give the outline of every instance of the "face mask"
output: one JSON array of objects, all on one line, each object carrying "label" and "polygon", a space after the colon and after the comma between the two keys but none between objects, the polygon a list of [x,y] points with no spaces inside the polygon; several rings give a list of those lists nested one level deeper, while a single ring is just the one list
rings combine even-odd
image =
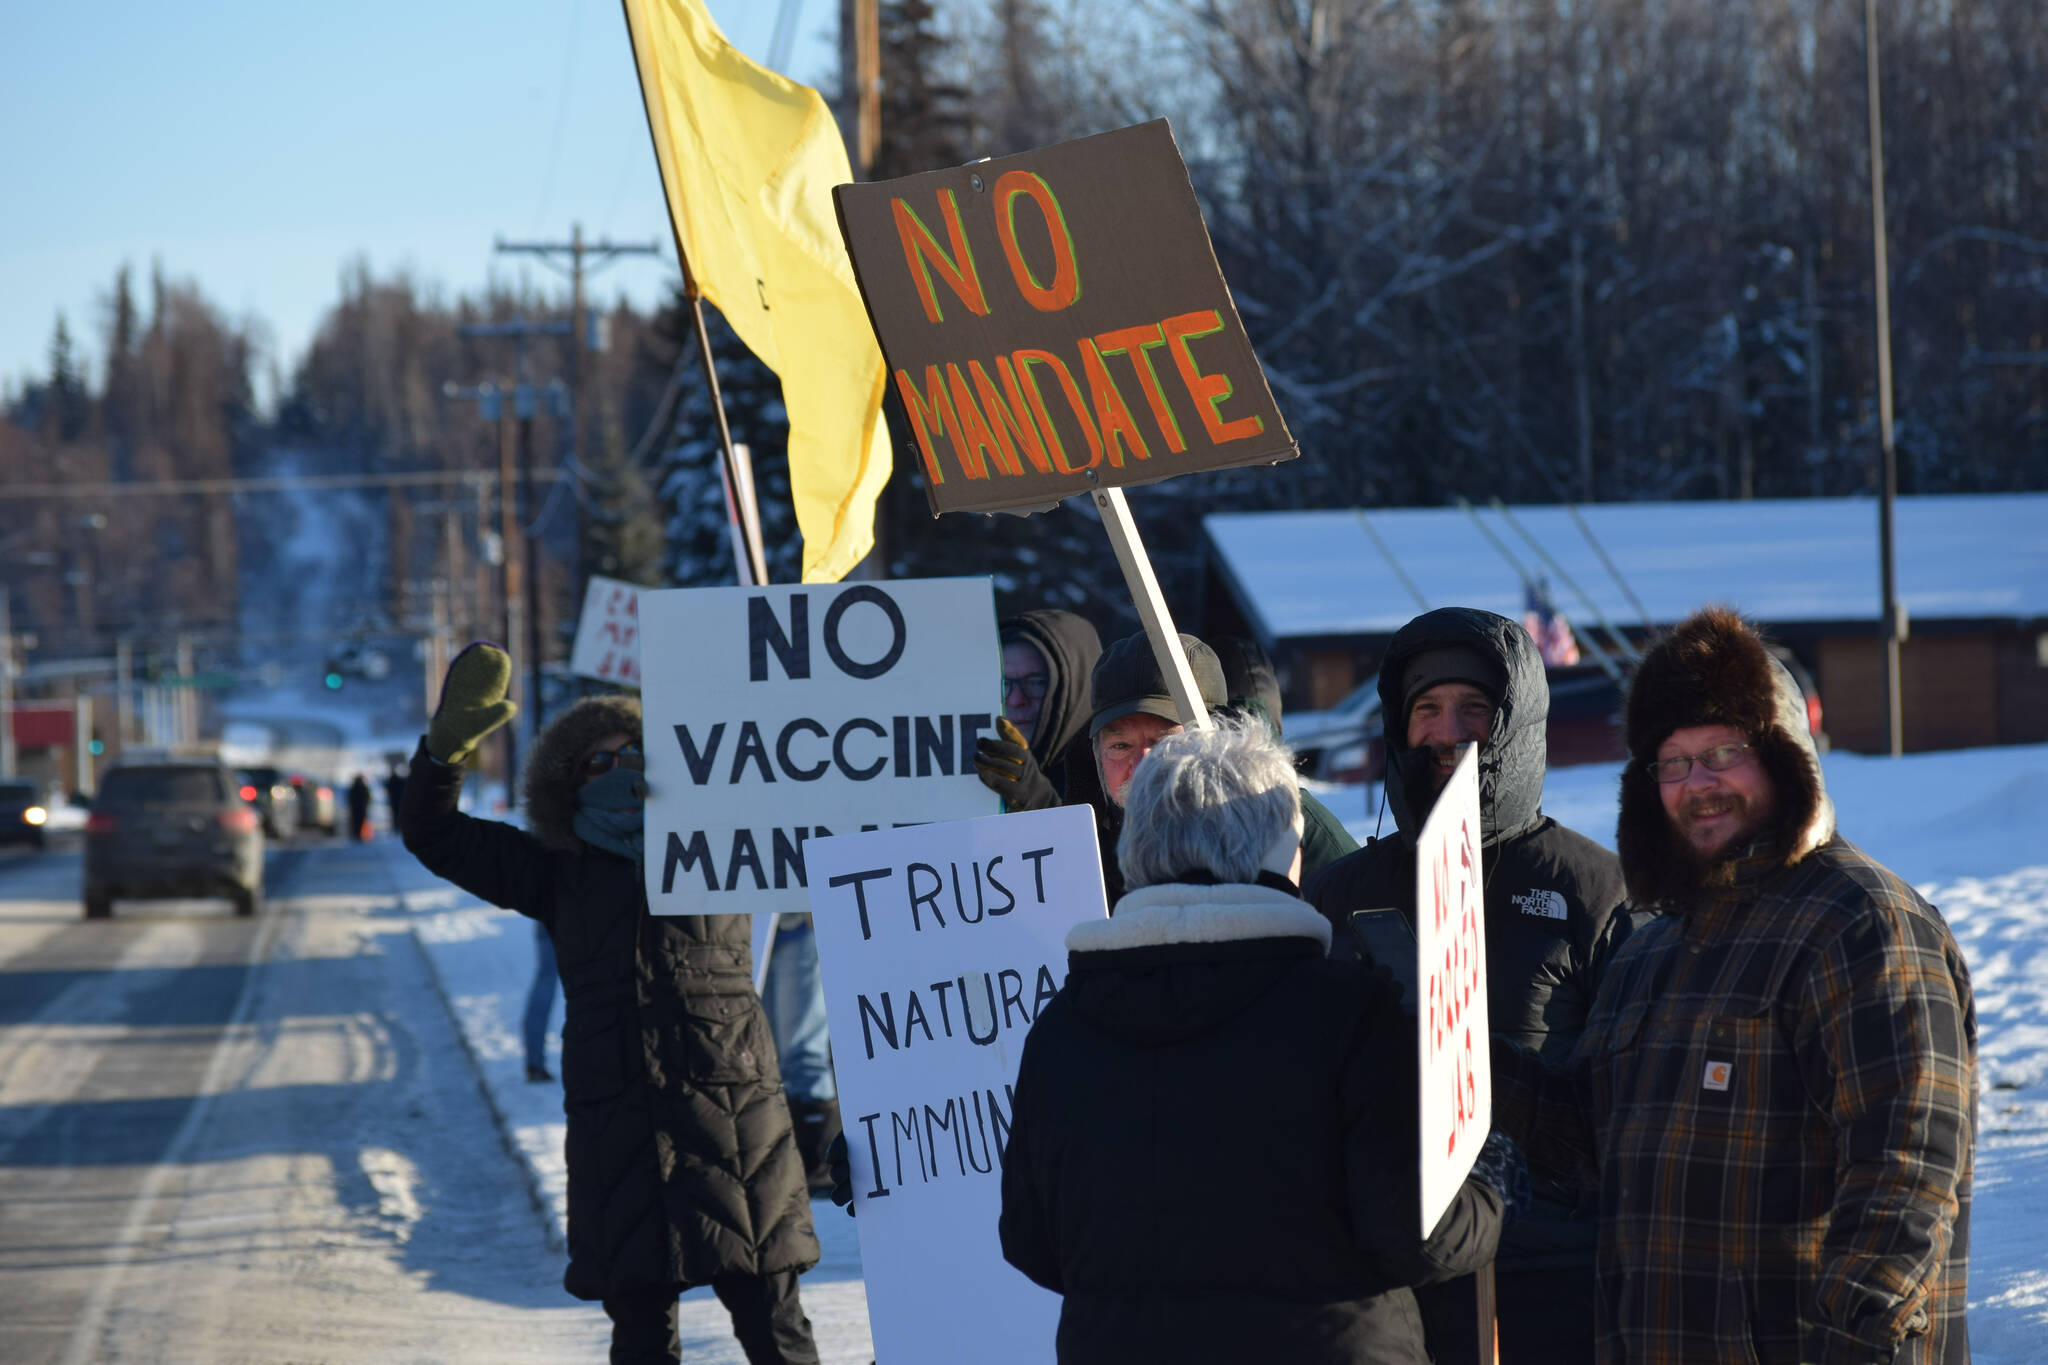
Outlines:
[{"label": "face mask", "polygon": [[642,857],[644,841],[644,805],[646,790],[643,773],[632,769],[617,768],[584,784],[578,791],[571,830],[586,844],[639,862]]}]

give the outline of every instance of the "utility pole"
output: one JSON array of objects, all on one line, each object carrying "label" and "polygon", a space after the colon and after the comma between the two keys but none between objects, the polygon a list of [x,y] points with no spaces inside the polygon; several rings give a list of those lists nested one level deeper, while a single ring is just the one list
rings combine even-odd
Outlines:
[{"label": "utility pole", "polygon": [[880,45],[878,0],[840,0],[841,89],[845,104],[843,128],[855,177],[864,180],[870,175],[879,149],[880,123]]},{"label": "utility pole", "polygon": [[1894,541],[1894,507],[1897,490],[1897,463],[1894,439],[1887,244],[1878,43],[1876,27],[1876,0],[1865,0],[1868,111],[1874,239],[1874,267],[1877,344],[1877,373],[1881,458],[1879,513],[1880,564],[1888,752],[1896,758],[1903,753],[1901,646],[1907,632],[1905,613],[1897,596]]},{"label": "utility pole", "polygon": [[[533,255],[552,268],[562,270],[557,258],[566,255],[572,296],[569,324],[570,345],[570,459],[580,477],[586,447],[582,434],[586,404],[587,352],[601,352],[598,330],[586,315],[585,278],[625,255],[660,255],[659,243],[613,243],[609,239],[586,243],[579,223],[575,223],[569,242],[509,242],[499,238],[494,245],[495,252]],[[588,573],[585,552],[581,503],[579,499],[577,545],[572,600],[580,601]]]},{"label": "utility pole", "polygon": [[[513,550],[519,530],[516,508],[515,451],[512,418],[500,387],[487,383],[467,388],[450,382],[442,386],[445,397],[477,401],[482,418],[496,427],[497,450],[499,531],[495,562],[499,570],[503,638],[508,648],[515,645],[520,636],[527,612],[519,565]],[[505,778],[508,794],[516,789],[518,770],[518,725],[502,726],[505,742]],[[478,534],[480,541],[488,534],[481,500],[478,513]],[[516,692],[517,670],[512,681]]]}]

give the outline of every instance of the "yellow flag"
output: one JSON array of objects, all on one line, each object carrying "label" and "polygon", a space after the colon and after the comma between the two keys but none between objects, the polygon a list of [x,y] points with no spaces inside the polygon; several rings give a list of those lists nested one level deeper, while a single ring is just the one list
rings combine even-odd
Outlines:
[{"label": "yellow flag", "polygon": [[837,223],[830,190],[853,179],[841,135],[819,93],[755,64],[727,41],[699,0],[623,0],[631,40],[672,220],[702,294],[717,306],[739,337],[779,377],[790,423],[789,466],[806,582],[839,581],[873,546],[873,505],[890,474],[892,453],[880,409],[887,374]]}]

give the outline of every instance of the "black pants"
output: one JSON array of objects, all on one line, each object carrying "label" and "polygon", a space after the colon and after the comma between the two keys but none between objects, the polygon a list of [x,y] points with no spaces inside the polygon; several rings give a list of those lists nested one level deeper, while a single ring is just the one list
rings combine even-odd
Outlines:
[{"label": "black pants", "polygon": [[[713,1277],[712,1289],[731,1317],[734,1331],[750,1365],[820,1365],[810,1326],[799,1301],[797,1272],[785,1271],[763,1276],[731,1274]],[[601,1301],[613,1324],[610,1365],[670,1365],[681,1360],[677,1315],[680,1286],[631,1292]]]},{"label": "black pants", "polygon": [[[1594,1358],[1594,1276],[1592,1267],[1495,1273],[1496,1317],[1501,1365],[1590,1365]],[[1472,1277],[1459,1277],[1417,1290],[1423,1314],[1430,1357],[1440,1365],[1458,1365],[1492,1358],[1491,1349],[1481,1352],[1474,1317]]]}]

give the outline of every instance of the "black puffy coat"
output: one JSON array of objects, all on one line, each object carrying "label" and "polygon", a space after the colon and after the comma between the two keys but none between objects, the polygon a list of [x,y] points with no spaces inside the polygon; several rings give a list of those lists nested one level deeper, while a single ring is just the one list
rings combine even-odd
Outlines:
[{"label": "black puffy coat", "polygon": [[559,850],[508,824],[471,818],[456,809],[462,773],[429,757],[423,744],[414,756],[398,822],[405,844],[429,870],[490,903],[533,917],[552,935],[565,998],[562,1068],[567,1126],[569,1293],[586,1300],[657,1285],[705,1285],[716,1274],[808,1270],[820,1257],[768,1022],[753,987],[749,922],[746,916],[651,916],[637,864],[606,852]]},{"label": "black puffy coat", "polygon": [[[1488,1011],[1492,1033],[1560,1062],[1572,1054],[1609,962],[1632,925],[1619,863],[1614,854],[1542,814],[1540,804],[1546,768],[1547,677],[1535,643],[1520,624],[1480,610],[1447,607],[1418,617],[1397,633],[1381,666],[1380,691],[1388,722],[1387,802],[1398,831],[1336,862],[1305,885],[1304,896],[1334,922],[1336,954],[1354,956],[1362,950],[1347,930],[1351,912],[1374,908],[1398,908],[1413,925],[1416,906],[1415,840],[1429,812],[1407,783],[1417,754],[1407,746],[1401,678],[1405,665],[1416,653],[1457,644],[1478,647],[1499,661],[1508,682],[1490,739],[1479,747],[1479,774],[1488,965]],[[1533,1171],[1537,1201],[1531,1213],[1515,1222],[1502,1239],[1500,1266],[1504,1271],[1592,1266],[1596,1236],[1591,1191],[1578,1189],[1567,1173]]]},{"label": "black puffy coat", "polygon": [[1490,1187],[1469,1178],[1427,1241],[1420,1234],[1416,1034],[1385,977],[1325,957],[1327,925],[1291,895],[1263,887],[1162,885],[1129,892],[1113,919],[1083,924],[1069,935],[1070,976],[1025,1038],[1003,1175],[1002,1247],[1011,1264],[1064,1298],[1056,1348],[1060,1365],[1123,1365],[1144,1361],[1224,1365],[1419,1365],[1427,1359],[1411,1285],[1476,1269],[1494,1253],[1502,1206]]}]

